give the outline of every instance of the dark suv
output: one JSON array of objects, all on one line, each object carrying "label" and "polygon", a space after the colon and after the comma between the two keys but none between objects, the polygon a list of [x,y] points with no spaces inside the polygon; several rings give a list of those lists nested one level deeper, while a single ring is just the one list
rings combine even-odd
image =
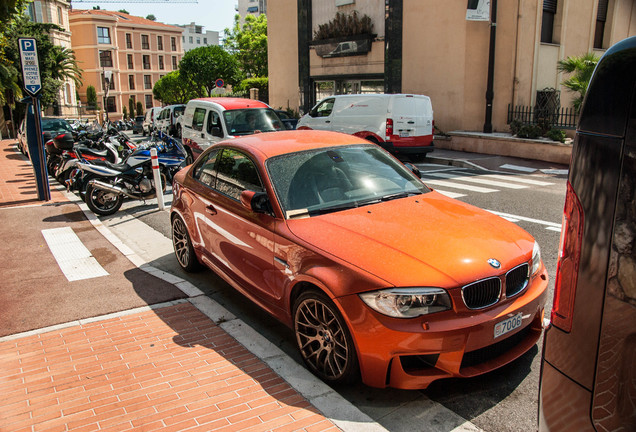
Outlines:
[{"label": "dark suv", "polygon": [[636,36],[615,45],[606,52],[595,69],[582,109],[574,143],[567,187],[551,324],[545,333],[539,399],[539,431],[636,431]]}]

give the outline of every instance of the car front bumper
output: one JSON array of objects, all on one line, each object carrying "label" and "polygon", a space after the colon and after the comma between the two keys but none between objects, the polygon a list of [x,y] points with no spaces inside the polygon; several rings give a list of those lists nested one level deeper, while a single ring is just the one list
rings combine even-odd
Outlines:
[{"label": "car front bumper", "polygon": [[[356,344],[363,382],[369,386],[382,388],[389,387],[404,389],[423,389],[437,379],[451,377],[473,377],[496,369],[518,358],[534,346],[541,336],[545,303],[547,298],[547,273],[543,267],[522,293],[510,299],[502,299],[496,305],[480,310],[447,311],[408,319],[391,318],[377,313],[366,306],[356,294],[335,299],[342,311],[346,311],[347,320]],[[520,313],[523,317],[521,326],[498,338],[493,337],[495,324]],[[455,306],[461,299],[461,293],[451,293]]]}]

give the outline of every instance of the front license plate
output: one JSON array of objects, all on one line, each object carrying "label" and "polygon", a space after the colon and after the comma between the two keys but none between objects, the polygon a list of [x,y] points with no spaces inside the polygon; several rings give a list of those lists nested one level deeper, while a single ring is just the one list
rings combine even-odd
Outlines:
[{"label": "front license plate", "polygon": [[496,324],[494,328],[494,338],[497,338],[515,329],[520,327],[522,324],[522,313],[518,313],[518,314]]}]

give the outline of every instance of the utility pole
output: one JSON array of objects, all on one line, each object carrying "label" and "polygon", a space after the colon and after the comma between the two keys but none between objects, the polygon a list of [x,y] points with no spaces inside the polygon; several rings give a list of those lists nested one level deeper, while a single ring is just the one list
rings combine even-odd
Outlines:
[{"label": "utility pole", "polygon": [[496,27],[497,15],[497,0],[491,0],[490,40],[489,49],[488,71],[486,97],[486,102],[485,121],[483,131],[485,133],[492,133],[492,108],[494,96],[494,76],[495,54]]}]

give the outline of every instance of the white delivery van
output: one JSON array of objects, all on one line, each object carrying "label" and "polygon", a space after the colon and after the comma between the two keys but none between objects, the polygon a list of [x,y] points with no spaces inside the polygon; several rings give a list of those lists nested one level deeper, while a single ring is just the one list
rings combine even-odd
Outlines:
[{"label": "white delivery van", "polygon": [[432,105],[429,96],[410,94],[357,94],[353,95],[335,95],[323,99],[298,121],[297,129],[306,129],[329,130],[355,135],[376,143],[393,153],[417,156],[424,156],[434,149],[433,139],[434,125]]},{"label": "white delivery van", "polygon": [[187,104],[181,120],[182,132],[182,141],[188,153],[187,160],[188,164],[192,163],[202,152],[215,142],[232,137],[257,133],[284,130],[286,129],[276,112],[266,104],[257,100],[240,98],[218,97],[191,99]]}]

